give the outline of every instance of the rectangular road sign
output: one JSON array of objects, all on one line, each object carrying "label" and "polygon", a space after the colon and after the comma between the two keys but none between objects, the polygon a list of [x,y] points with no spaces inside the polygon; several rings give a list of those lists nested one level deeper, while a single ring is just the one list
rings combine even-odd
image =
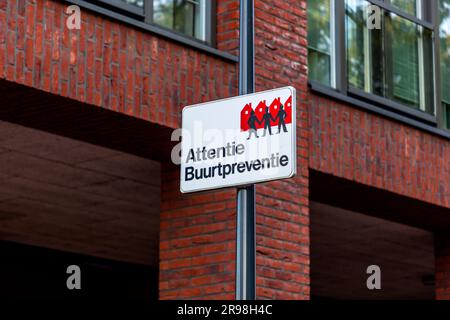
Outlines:
[{"label": "rectangular road sign", "polygon": [[293,177],[296,173],[296,93],[294,87],[286,87],[272,90],[184,107],[182,114],[182,139],[180,188],[181,192],[186,193],[230,187],[235,187]]}]

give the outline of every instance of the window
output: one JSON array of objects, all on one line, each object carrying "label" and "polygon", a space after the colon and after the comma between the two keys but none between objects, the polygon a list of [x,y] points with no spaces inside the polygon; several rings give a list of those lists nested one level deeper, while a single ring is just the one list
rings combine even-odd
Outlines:
[{"label": "window", "polygon": [[210,28],[211,27],[212,1],[208,0],[101,0],[102,3],[132,15],[133,17],[158,26],[169,29],[182,34],[205,42],[212,43]]},{"label": "window", "polygon": [[361,91],[379,96],[409,107],[430,113],[434,113],[433,102],[434,93],[433,88],[433,69],[432,32],[417,24],[386,10],[381,10],[381,29],[369,30],[367,22],[369,2],[360,0],[346,0],[346,12],[348,83],[349,89],[356,93]]},{"label": "window", "polygon": [[323,1],[311,1],[308,4],[308,21],[314,21],[314,23],[309,24],[308,35],[308,54],[309,64],[315,66],[309,70],[311,78],[323,84],[331,85],[332,81],[332,59],[333,55],[332,48],[332,38],[331,11],[331,0],[327,0]]},{"label": "window", "polygon": [[158,24],[163,26],[202,40],[205,40],[205,25],[204,21],[205,15],[205,0],[185,0],[187,1],[179,0],[157,0],[152,3],[154,3],[153,12],[153,21]]},{"label": "window", "polygon": [[[443,119],[439,101],[442,101],[447,126],[450,128],[450,65],[450,0],[309,0],[308,5],[308,47],[309,79],[314,84],[327,86],[339,93],[413,118],[435,126]],[[377,12],[370,10],[373,5],[378,6],[380,29],[371,24]],[[434,34],[440,24],[440,41],[435,40]],[[432,19],[439,8],[440,19]],[[436,62],[440,55],[440,67]],[[442,77],[436,77],[440,70]],[[440,78],[442,83],[436,82]]]},{"label": "window", "polygon": [[447,129],[450,129],[450,0],[440,0],[439,3],[440,27],[439,40],[440,38],[440,59],[441,81],[441,87],[442,101],[444,112],[444,123]]},{"label": "window", "polygon": [[405,12],[412,15],[417,16],[417,14],[420,10],[421,9],[417,10],[420,3],[420,0],[390,0],[390,4],[395,7]]}]

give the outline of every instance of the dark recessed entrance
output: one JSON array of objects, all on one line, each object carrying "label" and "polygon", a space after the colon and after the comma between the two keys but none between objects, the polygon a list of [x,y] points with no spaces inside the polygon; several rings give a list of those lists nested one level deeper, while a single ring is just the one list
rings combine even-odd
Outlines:
[{"label": "dark recessed entrance", "polygon": [[[434,233],[449,229],[450,224],[449,213],[447,209],[415,200],[390,192],[378,189],[315,171],[310,171],[310,189],[311,281],[311,293],[313,299],[420,299],[431,300],[435,298],[435,264]],[[379,266],[381,270],[381,290],[368,290],[367,285],[367,268],[373,265]]]}]

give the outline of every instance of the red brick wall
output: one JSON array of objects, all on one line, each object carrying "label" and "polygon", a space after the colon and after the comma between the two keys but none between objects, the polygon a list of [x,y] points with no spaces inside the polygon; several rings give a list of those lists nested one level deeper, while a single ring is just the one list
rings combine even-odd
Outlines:
[{"label": "red brick wall", "polygon": [[235,190],[229,190],[189,195],[181,195],[179,189],[179,168],[169,164],[164,164],[162,174],[161,217],[160,228],[160,299],[234,299],[235,277],[235,229],[236,225]]},{"label": "red brick wall", "polygon": [[[380,117],[328,99],[310,94],[310,119],[311,131],[310,154],[310,167],[316,170],[385,190],[444,207],[450,208],[450,145],[449,141],[388,119]],[[435,256],[436,298],[450,300],[450,233],[440,233],[435,235]]]},{"label": "red brick wall", "polygon": [[[309,135],[306,96],[306,5],[304,0],[288,6],[285,1],[255,1],[256,22],[256,90],[270,89],[292,84],[298,89],[298,177],[291,180],[257,185],[257,299],[309,299],[309,221],[308,198],[308,150]],[[178,170],[167,165],[163,177],[161,236],[160,298],[234,298],[235,274],[235,190],[194,195],[180,195],[178,191]],[[223,24],[218,22],[218,47],[235,53],[238,47],[238,1],[220,1],[218,7],[219,20],[223,19]]]},{"label": "red brick wall", "polygon": [[[83,9],[81,31],[70,31],[65,26],[67,4],[61,1],[33,0],[0,0],[0,78],[140,118],[174,128],[179,126],[181,107],[193,103],[235,95],[237,91],[237,64],[232,63]],[[288,85],[297,86],[299,104],[298,177],[293,180],[269,184],[257,187],[257,244],[258,298],[304,299],[309,297],[308,142],[308,121],[306,99],[306,1],[256,1],[257,89],[262,90]],[[161,213],[160,298],[234,298],[235,220],[235,190],[187,196],[179,193],[178,170],[165,163],[162,184]],[[219,0],[217,4],[217,49],[238,54],[239,1]]]},{"label": "red brick wall", "polygon": [[216,29],[217,33],[216,37],[217,47],[220,50],[222,50],[238,56],[239,54],[239,1],[233,0],[220,0],[216,1],[217,9],[217,25]]},{"label": "red brick wall", "polygon": [[[70,31],[65,26],[66,15],[64,11],[68,4],[61,1],[27,0],[0,0],[0,78],[67,97],[99,107],[106,108],[174,128],[179,127],[181,107],[189,104],[231,96],[237,94],[237,64],[185,46],[81,8],[82,25],[80,31]],[[180,195],[178,170],[167,164],[163,164],[161,215],[160,298],[234,298],[235,207],[234,191],[186,196]],[[236,1],[221,1],[217,4],[218,16],[218,48],[235,54],[238,45],[237,38],[238,18]]]},{"label": "red brick wall", "polygon": [[[179,190],[179,169],[169,164],[163,164],[162,180],[160,239],[160,299],[235,299],[235,229],[236,225],[235,190],[230,190],[189,195],[182,195]],[[239,5],[238,1],[226,1],[222,0],[217,2],[217,48],[235,54],[238,52]],[[211,78],[205,79],[207,83],[207,92],[215,85],[221,91],[225,85],[233,95],[237,94],[237,74],[235,68],[226,83],[212,80],[218,75],[214,73],[208,73]],[[199,82],[203,74],[197,70],[190,70],[195,73],[189,75],[193,81]],[[214,60],[207,58],[205,62]]]},{"label": "red brick wall", "polygon": [[310,122],[311,126],[310,165],[313,169],[420,200],[445,207],[450,208],[450,142],[444,139],[381,117],[311,94],[310,99]]},{"label": "red brick wall", "polygon": [[[450,142],[409,127],[309,93],[307,88],[306,1],[256,0],[255,4],[256,24],[256,88],[261,90],[290,85],[297,87],[298,129],[298,176],[294,179],[257,186],[257,298],[309,299],[309,236],[308,167],[327,173],[446,207],[450,207]],[[69,31],[65,26],[65,2],[37,0],[0,0],[0,78],[15,82],[175,128],[179,126],[181,107],[192,103],[236,95],[238,65],[82,9],[82,31]],[[180,195],[178,169],[163,163],[161,209],[160,298],[234,298],[235,222],[235,190],[191,195]],[[238,45],[239,1],[219,0],[217,6],[217,48],[237,54]],[[437,297],[446,297],[449,267],[446,248],[442,240],[443,246],[437,246]]]},{"label": "red brick wall", "polygon": [[[107,18],[101,15],[82,9],[82,19],[81,30],[68,30],[65,26],[67,15],[63,12],[69,4],[61,1],[33,0],[0,0],[0,78],[12,81],[105,108],[110,109],[174,128],[179,126],[181,107],[197,102],[231,96],[236,93],[236,64],[215,57],[159,37],[149,32],[140,30]],[[228,18],[225,7],[218,5],[224,18]],[[233,50],[233,44],[223,44],[223,49]],[[230,1],[224,1],[230,6]]]},{"label": "red brick wall", "polygon": [[262,1],[255,1],[256,87],[258,91],[289,85],[295,86],[297,90],[297,140],[298,154],[297,159],[298,167],[296,179],[257,185],[257,297],[263,299],[308,299],[310,294],[309,283],[309,226],[308,175],[309,127],[308,123],[307,86],[306,15],[306,1]]},{"label": "red brick wall", "polygon": [[[235,295],[236,215],[236,190],[229,190],[189,195],[182,195],[179,190],[179,169],[169,164],[163,164],[162,184],[160,236],[160,299],[234,299]],[[217,4],[217,48],[234,54],[238,54],[239,18],[239,1],[219,0]],[[221,74],[213,73],[208,73],[206,93],[215,86],[220,90],[224,90],[223,86],[228,87],[233,96],[237,94],[238,77],[234,68],[228,75],[227,83],[213,79]],[[194,81],[200,81],[205,73],[192,69]],[[207,58],[204,63],[211,63],[214,59]]]}]

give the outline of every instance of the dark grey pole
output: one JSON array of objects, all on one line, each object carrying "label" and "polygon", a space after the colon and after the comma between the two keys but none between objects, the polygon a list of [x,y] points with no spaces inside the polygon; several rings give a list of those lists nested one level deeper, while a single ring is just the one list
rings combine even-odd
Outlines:
[{"label": "dark grey pole", "polygon": [[[237,190],[237,229],[236,272],[236,300],[255,300],[256,296],[256,267],[255,218],[255,186],[251,185]],[[240,0],[240,61],[239,84],[239,95],[254,93],[254,5],[253,0]]]}]

